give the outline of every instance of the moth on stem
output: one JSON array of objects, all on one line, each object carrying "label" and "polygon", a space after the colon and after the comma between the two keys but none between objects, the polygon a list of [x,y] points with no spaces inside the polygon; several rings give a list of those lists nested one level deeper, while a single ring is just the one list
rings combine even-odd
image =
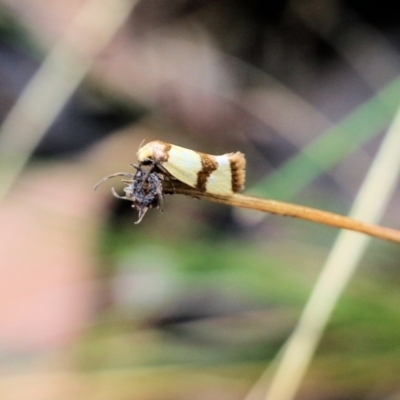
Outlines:
[{"label": "moth on stem", "polygon": [[136,170],[135,174],[120,172],[109,175],[96,184],[95,189],[106,180],[119,176],[130,178],[121,182],[128,184],[124,189],[125,195],[121,196],[112,188],[112,194],[118,198],[132,201],[132,207],[138,210],[139,218],[136,223],[140,223],[149,208],[159,208],[162,212],[163,198],[166,193],[163,189],[163,181],[170,181],[169,187],[173,187],[174,182],[181,182],[202,193],[209,193],[217,195],[228,196],[243,189],[245,178],[245,159],[243,154],[239,152],[226,154],[218,156],[198,152],[160,141],[153,141],[139,147],[138,154],[139,165],[131,164]]},{"label": "moth on stem", "polygon": [[139,148],[138,153],[139,165],[130,164],[137,170],[135,174],[121,172],[107,176],[95,186],[96,187],[107,179],[119,176],[130,178],[122,182],[128,185],[124,188],[125,196],[118,195],[112,187],[112,192],[115,197],[132,201],[132,207],[137,209],[139,213],[139,219],[136,223],[140,222],[149,208],[159,208],[162,212],[163,199],[166,194],[181,194],[197,198],[209,200],[228,205],[256,210],[269,213],[297,218],[338,228],[351,230],[393,242],[400,243],[400,231],[384,227],[364,223],[351,218],[324,211],[288,203],[242,195],[237,193],[244,188],[245,174],[245,159],[243,154],[239,152],[226,154],[219,156],[209,155],[159,141],[153,141]]}]

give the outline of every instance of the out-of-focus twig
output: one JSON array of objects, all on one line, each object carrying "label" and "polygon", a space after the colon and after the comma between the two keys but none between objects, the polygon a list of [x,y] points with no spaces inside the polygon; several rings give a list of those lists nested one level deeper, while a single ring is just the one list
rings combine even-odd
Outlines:
[{"label": "out-of-focus twig", "polygon": [[0,128],[0,168],[1,172],[0,189],[0,201],[4,198],[22,170],[38,143],[90,69],[96,57],[110,41],[130,13],[137,0],[88,0],[46,57],[39,69],[28,84]]},{"label": "out-of-focus twig", "polygon": [[[268,400],[292,400],[296,394],[302,381],[334,308],[347,284],[351,278],[369,242],[369,236],[356,235],[352,232],[342,231],[339,235],[331,251],[315,286],[295,329],[268,371],[267,371],[245,399],[251,400],[258,398],[259,388],[265,384],[265,380],[271,375],[272,369],[276,372],[263,399]],[[387,133],[359,192],[350,214],[354,218],[374,223],[380,219],[395,188],[400,171],[400,109],[399,109]]]}]

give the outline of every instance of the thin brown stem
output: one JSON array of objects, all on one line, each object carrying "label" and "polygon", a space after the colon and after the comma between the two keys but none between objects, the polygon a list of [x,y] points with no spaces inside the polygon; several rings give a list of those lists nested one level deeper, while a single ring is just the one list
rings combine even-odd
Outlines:
[{"label": "thin brown stem", "polygon": [[231,196],[219,196],[211,194],[198,192],[194,189],[180,183],[172,182],[164,182],[164,192],[172,194],[182,194],[194,197],[210,200],[215,202],[232,206],[250,209],[273,214],[292,217],[301,219],[342,229],[350,230],[366,234],[377,238],[394,242],[400,243],[400,231],[393,229],[369,224],[344,216],[329,212],[294,204],[277,201],[275,200],[263,199],[241,194],[234,194]]}]

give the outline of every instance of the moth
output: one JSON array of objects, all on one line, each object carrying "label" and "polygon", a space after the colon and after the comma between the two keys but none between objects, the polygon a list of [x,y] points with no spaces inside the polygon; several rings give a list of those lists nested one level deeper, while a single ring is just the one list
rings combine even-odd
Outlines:
[{"label": "moth", "polygon": [[199,152],[188,149],[157,140],[158,141],[152,141],[140,147],[137,153],[138,160],[141,165],[149,165],[153,167],[155,171],[161,172],[170,178],[175,179],[201,192],[223,196],[229,196],[244,189],[246,160],[244,156],[241,152],[229,153],[222,155],[212,155]]},{"label": "moth", "polygon": [[[230,196],[244,188],[246,163],[244,155],[240,152],[230,153],[222,155],[212,155],[195,151],[157,140],[148,143],[140,147],[137,153],[139,165],[131,164],[136,170],[135,174],[123,172],[114,173],[104,178],[95,185],[95,189],[106,180],[119,176],[130,178],[121,181],[127,185],[124,189],[125,195],[121,196],[112,188],[112,194],[117,198],[132,201],[132,207],[139,212],[139,218],[136,224],[140,223],[149,208],[157,208],[162,211],[164,195],[176,193],[175,188],[186,185],[201,193],[223,196]],[[192,196],[196,197],[195,191]]]}]

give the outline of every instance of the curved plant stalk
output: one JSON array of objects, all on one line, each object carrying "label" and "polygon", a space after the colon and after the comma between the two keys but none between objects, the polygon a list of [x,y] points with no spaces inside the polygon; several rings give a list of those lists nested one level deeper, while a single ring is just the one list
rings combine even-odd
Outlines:
[{"label": "curved plant stalk", "polygon": [[[391,241],[400,244],[400,231],[393,229],[359,221],[356,219],[325,211],[289,203],[267,199],[263,199],[236,193],[229,196],[222,196],[200,191],[193,188],[177,180],[165,179],[158,178],[159,182],[160,192],[158,198],[162,197],[167,194],[171,195],[176,194],[181,194],[200,199],[204,199],[231,206],[245,208],[278,215],[292,217],[305,220],[316,223],[357,232],[381,239]],[[144,215],[140,210],[143,206],[143,201],[149,197],[152,203],[151,207],[146,207],[146,211],[150,208],[159,208],[160,202],[154,192],[142,184],[139,189],[134,190],[142,180],[138,175],[138,172],[142,172],[140,167],[135,166],[139,170],[135,175],[130,173],[120,172],[112,174],[102,179],[99,183],[95,185],[95,190],[103,181],[119,176],[130,177],[122,181],[128,186],[124,189],[126,196],[117,195],[113,187],[112,192],[115,197],[133,202],[132,207],[138,210],[141,217],[137,223],[141,221]],[[150,175],[163,175],[164,174],[151,173]]]},{"label": "curved plant stalk", "polygon": [[[292,334],[277,356],[270,369],[263,375],[249,394],[246,399],[259,399],[258,394],[267,377],[271,375],[271,368],[276,371],[267,391],[264,395],[265,400],[290,400],[294,398],[307,370],[331,315],[344,289],[351,278],[369,242],[368,236],[357,235],[352,232],[342,231],[339,235],[331,251],[297,325]],[[350,213],[352,217],[374,223],[380,219],[395,188],[400,171],[400,111],[399,109],[388,131],[361,188]]]},{"label": "curved plant stalk", "polygon": [[205,199],[227,205],[255,210],[273,214],[292,217],[338,228],[350,230],[361,233],[381,239],[395,242],[400,244],[400,231],[393,229],[362,222],[356,219],[325,211],[284,202],[267,199],[263,199],[241,194],[234,194],[231,196],[219,196],[200,192],[179,182],[171,181],[173,182],[166,181],[163,185],[164,192],[171,194],[182,194]]}]

